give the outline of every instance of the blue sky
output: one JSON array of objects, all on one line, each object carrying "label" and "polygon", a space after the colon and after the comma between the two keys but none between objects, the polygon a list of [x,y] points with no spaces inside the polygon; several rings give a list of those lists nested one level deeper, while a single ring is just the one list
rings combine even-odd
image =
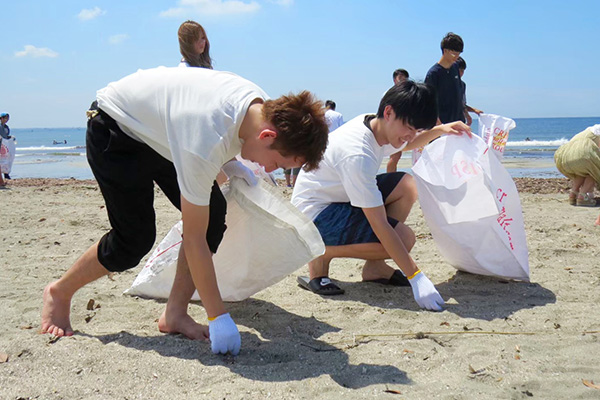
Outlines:
[{"label": "blue sky", "polygon": [[373,0],[369,1],[287,0],[174,0],[117,1],[57,0],[53,1],[21,0],[2,2],[2,47],[0,51],[0,110],[11,113],[11,128],[85,126],[85,110],[94,98],[96,90],[137,70],[163,65],[176,66],[180,58],[176,33],[180,23],[193,18],[206,28],[216,69],[232,71],[258,84],[271,96],[308,89],[324,100],[333,99],[346,120],[360,113],[375,111],[381,96],[392,83],[391,73],[397,68],[406,68],[413,79],[422,80],[430,67],[440,59],[440,39],[450,30],[461,35],[465,43],[464,57],[468,65],[465,75],[468,103],[487,112],[512,117],[549,117],[600,116],[600,54],[598,50],[600,1],[495,1]]}]

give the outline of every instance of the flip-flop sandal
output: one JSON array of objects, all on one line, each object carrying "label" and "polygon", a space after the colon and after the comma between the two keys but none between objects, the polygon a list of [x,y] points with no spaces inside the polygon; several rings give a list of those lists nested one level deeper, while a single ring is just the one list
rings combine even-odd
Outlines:
[{"label": "flip-flop sandal", "polygon": [[391,277],[387,279],[366,280],[362,282],[377,283],[385,285],[398,286],[410,286],[409,280],[402,274],[400,270],[395,270]]},{"label": "flip-flop sandal", "polygon": [[298,276],[297,279],[299,286],[316,294],[323,295],[340,295],[345,293],[345,291],[331,281],[327,276],[314,278],[315,279],[310,280],[309,277],[303,276]]}]

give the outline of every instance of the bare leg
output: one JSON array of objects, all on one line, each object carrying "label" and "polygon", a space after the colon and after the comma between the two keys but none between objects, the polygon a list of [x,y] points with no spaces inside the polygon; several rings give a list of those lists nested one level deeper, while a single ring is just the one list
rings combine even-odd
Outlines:
[{"label": "bare leg", "polygon": [[100,263],[97,256],[98,242],[89,248],[58,281],[48,284],[44,290],[43,297],[43,307],[41,317],[41,333],[49,333],[58,336],[70,336],[74,334],[70,324],[70,312],[71,300],[76,291],[88,284],[109,273]]},{"label": "bare leg", "polygon": [[329,272],[329,266],[331,259],[328,255],[326,250],[326,254],[313,260],[308,263],[309,267],[309,272],[311,281],[313,278],[328,276]]},{"label": "bare leg", "polygon": [[418,197],[418,194],[414,178],[410,175],[406,174],[403,177],[386,200],[385,205],[387,215],[403,223],[405,222],[410,212],[413,205],[416,201]]},{"label": "bare leg", "polygon": [[[385,259],[389,258],[388,254],[380,243],[363,243],[357,244],[338,246],[327,246],[325,254],[309,263],[310,277],[312,279],[316,277],[328,276],[329,264],[333,258],[353,258],[367,260],[363,267],[362,276],[363,280],[388,279],[393,275],[394,269],[385,263]],[[395,229],[409,252],[412,249],[416,241],[413,231],[407,226],[402,223],[397,223]]]},{"label": "bare leg", "polygon": [[577,176],[572,182],[572,192],[577,193],[578,193],[585,180],[585,177],[581,176]]},{"label": "bare leg", "polygon": [[580,193],[590,193],[593,195],[594,190],[596,183],[594,179],[590,176],[586,176],[580,189]]},{"label": "bare leg", "polygon": [[167,304],[166,308],[159,319],[158,326],[159,330],[164,333],[180,333],[193,340],[207,340],[209,337],[208,326],[199,324],[188,314],[188,305],[193,295],[195,288],[183,249],[183,244],[179,252],[176,273],[172,289]]}]

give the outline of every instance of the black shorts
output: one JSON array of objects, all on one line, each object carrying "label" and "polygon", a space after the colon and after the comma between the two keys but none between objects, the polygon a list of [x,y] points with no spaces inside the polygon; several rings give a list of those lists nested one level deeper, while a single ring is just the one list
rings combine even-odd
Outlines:
[{"label": "black shorts", "polygon": [[[317,228],[326,246],[337,246],[367,243],[380,243],[362,209],[351,205],[348,201],[344,203],[333,203],[329,205],[317,215],[313,222]],[[381,193],[384,202],[400,182],[405,175],[404,171],[380,174],[376,176],[378,189]],[[389,224],[394,228],[399,221],[388,216],[387,219]]]},{"label": "black shorts", "polygon": [[[132,138],[121,130],[114,119],[100,109],[99,113],[88,121],[86,139],[88,161],[105,200],[107,212],[112,229],[100,239],[98,250],[98,260],[108,271],[119,272],[136,266],[139,262],[152,248],[156,235],[154,203],[154,181],[160,187],[172,204],[181,210],[181,199],[174,165],[147,145]],[[225,229],[226,201],[215,181],[211,191],[209,222],[206,239],[210,250],[215,254],[222,239]]]}]

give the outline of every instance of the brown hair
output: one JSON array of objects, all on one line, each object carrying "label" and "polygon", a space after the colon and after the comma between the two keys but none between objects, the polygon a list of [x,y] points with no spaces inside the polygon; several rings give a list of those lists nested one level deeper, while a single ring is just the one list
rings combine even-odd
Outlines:
[{"label": "brown hair", "polygon": [[[199,67],[212,69],[212,60],[209,54],[210,44],[204,29],[200,24],[192,20],[188,20],[181,24],[178,31],[178,35],[180,50],[184,60],[192,67]],[[197,55],[195,48],[195,44],[199,39],[202,33],[206,38],[206,45],[203,53]]]},{"label": "brown hair", "polygon": [[271,147],[285,156],[295,156],[305,158],[304,170],[308,171],[318,168],[318,164],[322,160],[328,141],[328,129],[324,115],[323,103],[319,101],[308,91],[303,91],[296,95],[290,93],[274,100],[268,100],[264,103],[262,112],[264,119],[275,127],[277,135]]}]

